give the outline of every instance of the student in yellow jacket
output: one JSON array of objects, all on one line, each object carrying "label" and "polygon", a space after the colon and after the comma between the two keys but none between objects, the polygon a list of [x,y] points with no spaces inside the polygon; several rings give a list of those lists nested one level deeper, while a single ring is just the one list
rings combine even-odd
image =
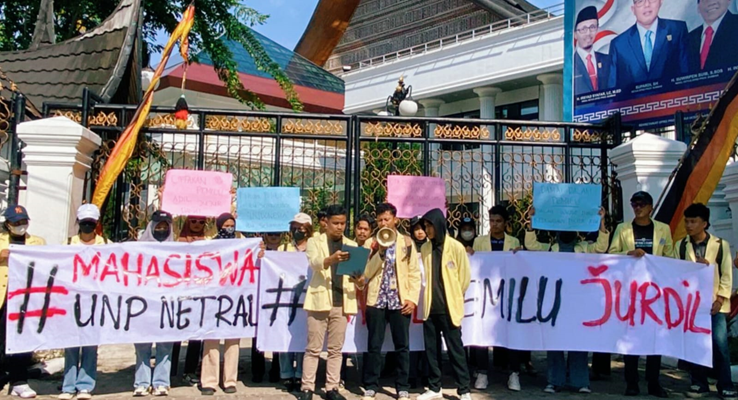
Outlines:
[{"label": "student in yellow jacket", "polygon": [[[633,221],[621,223],[615,231],[609,253],[614,254],[623,254],[641,258],[645,254],[674,258],[674,248],[671,233],[669,226],[650,218],[653,211],[653,198],[648,192],[640,191],[632,195],[631,202],[635,217]],[[646,379],[648,383],[648,394],[662,398],[668,397],[667,393],[659,383],[659,379],[661,363],[661,355],[647,356]],[[639,356],[629,355],[623,357],[625,362],[626,396],[637,396],[640,392],[639,385],[638,362]]]},{"label": "student in yellow jacket", "polygon": [[447,232],[445,217],[440,209],[433,209],[423,216],[427,236],[429,241],[421,247],[421,258],[426,270],[426,287],[424,297],[424,337],[429,373],[429,390],[417,397],[418,400],[442,399],[441,381],[443,372],[438,361],[437,344],[443,334],[451,364],[455,374],[457,391],[462,400],[471,400],[470,389],[470,377],[461,335],[461,324],[464,314],[464,295],[470,284],[470,266],[466,250],[461,243],[449,236]]},{"label": "student in yellow jacket", "polygon": [[27,233],[30,219],[25,208],[18,205],[9,205],[4,213],[5,221],[3,225],[5,232],[0,233],[0,319],[0,351],[4,357],[5,368],[7,369],[11,395],[23,398],[36,398],[36,392],[31,389],[27,382],[28,378],[27,367],[31,363],[32,353],[5,354],[7,309],[5,301],[7,296],[9,247],[11,244],[18,245],[46,245],[45,240]]},{"label": "student in yellow jacket", "polygon": [[395,232],[396,240],[390,247],[381,247],[378,241],[374,241],[371,256],[363,277],[368,283],[366,310],[365,314],[368,333],[368,351],[364,358],[364,400],[370,400],[376,397],[382,362],[382,348],[388,323],[395,348],[397,377],[396,381],[397,399],[409,399],[409,371],[410,367],[409,344],[409,329],[411,318],[419,300],[421,281],[417,252],[413,242],[409,237],[399,234],[396,229],[398,223],[396,206],[388,203],[377,205],[377,221],[380,228],[387,228]]},{"label": "student in yellow jacket", "polygon": [[313,274],[305,298],[304,308],[307,312],[307,346],[303,363],[302,390],[299,400],[311,400],[315,389],[316,375],[326,333],[328,332],[327,348],[328,354],[326,372],[326,400],[346,400],[339,392],[342,352],[348,320],[347,316],[357,314],[357,305],[355,280],[347,276],[336,276],[337,264],[349,259],[349,253],[342,251],[343,244],[356,247],[356,243],[343,236],[347,218],[346,211],[341,205],[331,205],[326,210],[326,233],[308,240],[307,255]]},{"label": "student in yellow jacket", "polygon": [[[714,280],[711,313],[712,317],[712,332],[714,369],[717,375],[717,388],[719,397],[723,399],[734,399],[738,397],[731,379],[730,358],[728,343],[727,316],[730,312],[730,297],[732,290],[732,263],[730,251],[730,243],[716,236],[711,235],[706,231],[709,227],[710,209],[702,203],[696,203],[686,208],[684,212],[685,226],[688,236],[677,242],[675,247],[676,255],[680,259],[714,266]],[[690,369],[693,385],[687,393],[688,397],[701,397],[710,393],[707,377],[710,369],[696,364],[691,364]]]}]

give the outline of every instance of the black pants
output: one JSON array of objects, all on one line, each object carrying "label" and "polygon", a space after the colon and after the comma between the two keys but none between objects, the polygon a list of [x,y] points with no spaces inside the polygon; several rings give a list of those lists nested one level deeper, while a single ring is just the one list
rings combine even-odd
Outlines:
[{"label": "black pants", "polygon": [[429,388],[436,392],[441,389],[442,375],[442,371],[441,366],[438,360],[438,347],[443,333],[449,357],[455,375],[458,395],[470,393],[470,377],[467,364],[466,356],[463,345],[460,328],[453,325],[448,314],[432,314],[424,323],[424,338],[427,360],[429,367]]},{"label": "black pants", "polygon": [[410,366],[409,337],[410,315],[404,315],[398,310],[388,310],[367,306],[365,312],[368,334],[368,350],[364,359],[364,383],[366,390],[378,391],[378,383],[382,367],[382,356],[381,352],[385,337],[386,327],[389,324],[396,355],[397,375],[395,385],[397,391],[409,391],[409,370]]},{"label": "black pants", "polygon": [[4,361],[2,367],[0,370],[3,373],[7,371],[8,375],[8,380],[11,386],[14,386],[27,384],[28,376],[28,368],[32,361],[33,352],[14,354],[10,355],[5,353],[6,343],[6,308],[7,300],[0,310],[0,352],[2,352],[2,358]]},{"label": "black pants", "polygon": [[[202,341],[189,340],[187,347],[185,361],[183,375],[190,375],[194,376],[199,374],[200,371],[198,367],[201,359],[202,347]],[[171,376],[177,376],[179,357],[181,350],[181,343],[175,343],[173,347],[172,356],[172,361]]]},{"label": "black pants", "polygon": [[531,359],[531,352],[527,351],[510,349],[502,347],[493,347],[493,362],[495,366],[502,369],[507,368],[511,372],[520,373],[521,369],[521,364],[529,362]]},{"label": "black pants", "polygon": [[592,358],[592,372],[599,375],[609,376],[611,373],[611,353],[593,353]]},{"label": "black pants", "polygon": [[477,373],[482,373],[487,374],[489,367],[489,347],[480,347],[472,346],[468,347],[469,353],[469,359],[470,365],[472,365]]},{"label": "black pants", "polygon": [[[264,375],[266,372],[266,360],[263,352],[259,351],[257,347],[257,337],[255,336],[252,341],[251,354],[251,362],[252,382],[262,382]],[[280,377],[280,370],[278,353],[273,353],[272,361],[269,373],[269,381],[273,383],[279,381]]]},{"label": "black pants", "polygon": [[[639,356],[626,355],[624,356],[625,366],[625,377],[627,385],[634,386],[638,384],[639,378],[638,364]],[[657,355],[653,355],[651,356],[647,356],[646,371],[646,380],[649,385],[658,385],[661,365],[661,356]]]}]

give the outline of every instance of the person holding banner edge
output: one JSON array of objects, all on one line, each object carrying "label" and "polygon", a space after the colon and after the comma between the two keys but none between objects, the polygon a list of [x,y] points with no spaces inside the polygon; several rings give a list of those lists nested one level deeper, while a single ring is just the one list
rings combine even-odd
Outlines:
[{"label": "person holding banner edge", "polygon": [[[737,399],[738,395],[732,382],[730,366],[730,354],[728,346],[727,316],[730,311],[730,297],[732,290],[732,265],[730,250],[730,244],[725,240],[709,234],[707,230],[710,226],[710,209],[702,203],[695,203],[686,208],[684,212],[685,226],[688,236],[678,241],[675,246],[677,258],[707,265],[714,265],[713,301],[711,311],[714,370],[717,374],[717,385],[718,395],[724,399]],[[710,369],[690,362],[690,371],[693,384],[687,393],[688,397],[696,398],[708,395],[710,391],[707,378]]]},{"label": "person holding banner edge", "polygon": [[366,309],[366,320],[368,332],[368,351],[364,358],[364,400],[374,399],[379,386],[378,382],[380,377],[382,350],[387,324],[389,324],[397,358],[397,374],[396,387],[398,399],[409,399],[409,328],[412,314],[417,306],[421,285],[417,254],[412,239],[397,232],[397,208],[391,204],[385,203],[377,206],[377,221],[380,228],[391,230],[395,235],[395,241],[388,247],[382,246],[380,237],[373,242],[371,255],[362,280],[368,282]]},{"label": "person holding banner edge", "polygon": [[426,287],[423,303],[424,337],[427,360],[429,367],[429,389],[416,398],[420,400],[442,399],[443,395],[441,386],[442,372],[438,359],[437,349],[442,334],[446,344],[450,361],[454,370],[457,387],[457,392],[462,400],[471,400],[469,372],[461,334],[461,323],[464,316],[464,294],[470,285],[471,275],[469,261],[466,250],[462,244],[448,235],[445,216],[440,209],[433,209],[423,216],[427,236],[430,241],[422,246],[421,251],[423,265],[427,268],[426,274]]},{"label": "person holding banner edge", "polygon": [[[547,363],[548,383],[543,392],[554,394],[566,386],[568,377],[570,386],[580,393],[591,393],[589,378],[588,352],[568,351],[568,361],[565,357],[564,351],[547,351]],[[525,242],[526,249],[530,251],[544,251],[571,253],[587,253],[600,254],[608,252],[610,233],[606,228],[605,221],[606,211],[601,207],[599,213],[601,220],[597,240],[594,244],[580,240],[577,232],[563,231],[556,233],[555,243],[543,243],[539,242],[530,222],[535,214],[535,208],[531,207],[528,212],[528,221],[526,225]]]},{"label": "person holding banner edge", "polygon": [[[76,395],[79,400],[86,400],[91,398],[96,383],[97,355],[97,346],[66,348],[64,352],[65,366],[61,393],[58,399],[70,400]],[[101,213],[95,204],[82,204],[77,211],[77,221],[79,228],[79,233],[69,238],[66,244],[75,246],[80,245],[103,245],[108,243],[107,239],[95,233]]]},{"label": "person holding banner edge", "polygon": [[[266,368],[266,361],[264,353],[258,349],[258,337],[254,336],[252,343],[251,351],[252,369],[252,382],[257,383],[262,383]],[[259,260],[263,258],[265,251],[278,251],[282,242],[283,232],[266,232],[261,235],[262,238],[261,249],[257,257]],[[280,381],[281,369],[279,364],[280,360],[278,353],[274,352],[268,376],[270,383],[275,383]]]},{"label": "person holding banner edge", "polygon": [[[342,352],[348,320],[348,316],[357,314],[358,309],[356,295],[356,278],[336,275],[338,263],[349,260],[349,253],[342,250],[343,245],[355,246],[358,244],[342,235],[346,228],[347,212],[341,205],[331,205],[326,210],[326,233],[316,238],[309,238],[307,246],[307,256],[313,273],[304,302],[304,308],[307,312],[307,345],[303,363],[302,390],[299,400],[311,400],[314,392],[318,365],[326,334],[328,338],[327,342],[328,354],[326,372],[326,400],[346,400],[339,392]],[[363,282],[358,283],[363,287]]]},{"label": "person holding banner edge", "polygon": [[[609,254],[623,254],[635,257],[642,257],[647,254],[665,257],[674,258],[674,249],[670,227],[663,223],[653,220],[651,216],[653,209],[653,199],[651,195],[643,190],[632,195],[631,202],[635,217],[633,221],[621,223],[616,229],[610,247]],[[661,363],[661,356],[657,355],[647,356],[646,377],[648,384],[648,394],[665,399],[669,395],[659,382]],[[624,355],[626,387],[625,396],[637,396],[640,392],[638,382],[639,378],[638,365],[639,355]]]}]

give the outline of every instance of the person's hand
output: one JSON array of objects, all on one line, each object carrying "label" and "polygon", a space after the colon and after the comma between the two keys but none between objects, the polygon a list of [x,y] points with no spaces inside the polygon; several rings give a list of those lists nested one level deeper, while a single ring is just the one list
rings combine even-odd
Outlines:
[{"label": "person's hand", "polygon": [[257,256],[258,259],[262,259],[265,255],[265,251],[262,247],[259,252]]},{"label": "person's hand", "polygon": [[330,268],[331,265],[337,264],[341,262],[346,261],[349,259],[350,254],[341,250],[338,250],[334,253],[328,257],[324,260],[324,269]]},{"label": "person's hand", "polygon": [[604,220],[607,214],[607,213],[604,207],[600,207],[598,214],[601,218],[602,219]]},{"label": "person's hand", "polygon": [[512,251],[513,254],[515,254],[519,251],[523,250],[525,249],[521,246],[519,246],[515,248]]},{"label": "person's hand", "polygon": [[363,288],[366,284],[366,278],[363,274],[359,275],[358,274],[349,278],[349,281],[354,283],[354,284],[360,288]]},{"label": "person's hand", "polygon": [[4,250],[0,251],[0,260],[7,260],[9,257],[9,249],[2,249]]},{"label": "person's hand", "polygon": [[466,253],[467,251],[468,255],[474,255],[475,253],[474,249],[472,247],[468,246],[466,248]]},{"label": "person's hand", "polygon": [[696,261],[697,263],[701,263],[705,265],[710,265],[710,262],[704,258],[702,257],[697,257]]},{"label": "person's hand", "polygon": [[628,252],[627,255],[632,256],[639,258],[645,256],[647,253],[642,249],[638,248],[638,249]]},{"label": "person's hand", "polygon": [[531,219],[535,214],[535,208],[532,206],[531,205],[527,212],[527,219]]},{"label": "person's hand", "polygon": [[412,301],[408,300],[406,300],[403,305],[402,309],[401,310],[401,314],[405,315],[409,315],[413,313],[416,307],[416,306]]},{"label": "person's hand", "polygon": [[714,315],[718,313],[722,307],[722,303],[723,304],[721,300],[717,300],[712,303],[711,311],[711,315]]}]

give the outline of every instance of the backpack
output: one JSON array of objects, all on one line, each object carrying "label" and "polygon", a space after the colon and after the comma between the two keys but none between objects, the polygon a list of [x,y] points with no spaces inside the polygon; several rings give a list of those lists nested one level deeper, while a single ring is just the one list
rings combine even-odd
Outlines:
[{"label": "backpack", "polygon": [[[719,249],[717,255],[716,262],[718,265],[719,278],[723,277],[722,276],[722,271],[720,267],[720,263],[722,263],[723,255],[723,243],[722,239],[718,238]],[[681,241],[679,252],[680,260],[686,260],[687,237]]]}]

